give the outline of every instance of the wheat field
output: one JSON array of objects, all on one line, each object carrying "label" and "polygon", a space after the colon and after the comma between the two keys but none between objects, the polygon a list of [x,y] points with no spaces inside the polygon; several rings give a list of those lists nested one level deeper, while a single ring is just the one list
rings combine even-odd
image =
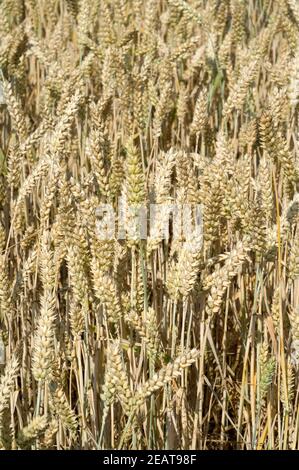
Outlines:
[{"label": "wheat field", "polygon": [[[299,450],[299,78],[299,2],[291,0],[0,0],[0,443],[1,449],[67,449]],[[170,205],[189,209],[190,223],[194,225],[199,207],[201,212],[200,231],[184,232],[185,222],[164,210]],[[140,207],[157,209],[151,229],[141,238],[134,218]],[[109,217],[103,208],[114,213],[115,232],[103,238]],[[168,226],[167,237],[160,229]]]}]

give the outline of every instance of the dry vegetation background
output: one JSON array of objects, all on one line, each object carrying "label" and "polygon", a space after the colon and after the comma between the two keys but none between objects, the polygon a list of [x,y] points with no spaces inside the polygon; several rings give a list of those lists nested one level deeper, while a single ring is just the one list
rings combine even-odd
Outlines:
[{"label": "dry vegetation background", "polygon": [[[298,378],[299,352],[299,147],[299,6],[297,0],[1,0],[0,5],[0,64],[1,70],[0,147],[0,442],[3,449],[299,449]],[[204,220],[203,238],[162,240],[158,232],[141,241],[130,236],[125,240],[99,240],[96,230],[96,208],[103,202],[117,207],[121,193],[132,206],[168,202],[202,204]],[[155,223],[163,224],[162,210]]]}]

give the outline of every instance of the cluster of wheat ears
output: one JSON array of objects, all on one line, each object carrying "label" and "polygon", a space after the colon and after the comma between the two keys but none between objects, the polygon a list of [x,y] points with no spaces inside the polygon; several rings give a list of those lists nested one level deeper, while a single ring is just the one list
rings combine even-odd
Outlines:
[{"label": "cluster of wheat ears", "polygon": [[[294,0],[0,0],[0,435],[2,449],[299,449],[299,190],[299,4]],[[120,195],[134,208],[157,204],[156,229],[164,222],[163,204],[188,205],[202,207],[203,233],[188,237],[174,237],[173,221],[169,219],[169,238],[154,230],[146,238],[130,237],[103,239],[97,235],[97,207],[108,203],[117,213]]]}]

